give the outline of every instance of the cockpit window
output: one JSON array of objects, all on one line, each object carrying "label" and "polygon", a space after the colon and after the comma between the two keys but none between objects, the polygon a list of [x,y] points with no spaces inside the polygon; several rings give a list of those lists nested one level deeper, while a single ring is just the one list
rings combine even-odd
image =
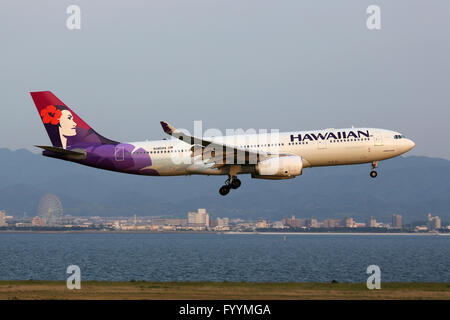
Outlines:
[{"label": "cockpit window", "polygon": [[406,138],[404,135],[394,135],[394,139],[399,139]]}]

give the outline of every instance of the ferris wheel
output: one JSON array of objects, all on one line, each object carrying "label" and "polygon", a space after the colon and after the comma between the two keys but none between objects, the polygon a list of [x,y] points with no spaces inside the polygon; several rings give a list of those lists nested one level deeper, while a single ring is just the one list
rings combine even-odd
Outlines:
[{"label": "ferris wheel", "polygon": [[47,194],[41,198],[38,208],[38,215],[43,221],[47,225],[58,225],[62,223],[63,209],[62,204],[60,200],[56,195],[51,194]]}]

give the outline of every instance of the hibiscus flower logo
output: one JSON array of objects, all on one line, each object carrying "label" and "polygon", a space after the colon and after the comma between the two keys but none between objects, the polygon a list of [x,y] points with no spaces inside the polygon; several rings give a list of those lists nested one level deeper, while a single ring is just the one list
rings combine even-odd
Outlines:
[{"label": "hibiscus flower logo", "polygon": [[46,124],[50,123],[53,125],[57,125],[59,122],[62,114],[61,110],[57,109],[54,105],[50,105],[45,108],[46,109],[41,110],[40,115],[42,118],[44,124]]}]

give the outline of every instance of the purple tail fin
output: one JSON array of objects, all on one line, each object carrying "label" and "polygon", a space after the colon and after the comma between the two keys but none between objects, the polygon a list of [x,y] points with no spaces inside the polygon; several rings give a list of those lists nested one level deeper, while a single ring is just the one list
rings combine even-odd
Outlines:
[{"label": "purple tail fin", "polygon": [[67,147],[78,146],[89,144],[113,144],[117,146],[118,142],[103,137],[94,130],[50,91],[43,91],[39,92],[30,92],[39,114],[42,120],[53,146],[66,149]]}]

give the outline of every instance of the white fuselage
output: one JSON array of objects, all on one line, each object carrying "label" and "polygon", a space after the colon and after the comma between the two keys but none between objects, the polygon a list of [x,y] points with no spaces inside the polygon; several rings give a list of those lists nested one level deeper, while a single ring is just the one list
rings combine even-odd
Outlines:
[{"label": "white fuselage", "polygon": [[[371,128],[347,128],[345,129],[330,129],[261,134],[250,134],[210,137],[204,137],[205,140],[255,152],[269,152],[273,154],[284,154],[301,156],[303,161],[303,167],[328,166],[367,163],[383,160],[398,156],[414,148],[414,142],[395,131]],[[139,142],[131,142],[137,149],[143,149],[146,154],[150,155],[152,162],[151,168],[157,170],[160,176],[201,174],[212,175],[228,174],[228,171],[221,168],[211,168],[211,165],[200,161],[194,161],[191,145],[174,138],[168,140],[162,140]],[[239,173],[252,173],[251,165],[243,165]]]}]

